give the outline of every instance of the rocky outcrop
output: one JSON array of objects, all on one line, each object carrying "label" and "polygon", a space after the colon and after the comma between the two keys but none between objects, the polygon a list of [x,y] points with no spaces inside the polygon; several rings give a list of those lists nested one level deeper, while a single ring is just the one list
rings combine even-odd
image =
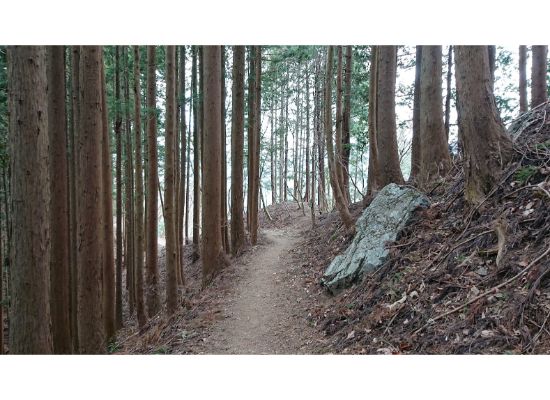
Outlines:
[{"label": "rocky outcrop", "polygon": [[420,207],[427,207],[430,203],[426,196],[412,187],[400,186],[392,183],[384,187],[376,196],[372,202],[364,211],[356,223],[356,234],[352,242],[343,254],[337,256],[327,268],[322,278],[322,283],[330,292],[335,293],[361,279],[365,273],[376,269],[382,265],[388,256],[387,242],[393,242],[409,221],[414,211]]}]

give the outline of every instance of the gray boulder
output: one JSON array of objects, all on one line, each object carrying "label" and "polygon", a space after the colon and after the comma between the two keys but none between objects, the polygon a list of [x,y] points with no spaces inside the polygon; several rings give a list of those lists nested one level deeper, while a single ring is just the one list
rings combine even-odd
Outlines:
[{"label": "gray boulder", "polygon": [[376,196],[370,205],[364,211],[356,223],[356,234],[352,242],[344,253],[335,257],[326,270],[321,280],[323,285],[333,294],[361,279],[365,273],[376,269],[382,265],[386,259],[389,252],[386,246],[387,242],[393,242],[409,221],[415,209],[429,206],[429,200],[424,194],[411,187],[397,185],[392,183],[384,187]]}]

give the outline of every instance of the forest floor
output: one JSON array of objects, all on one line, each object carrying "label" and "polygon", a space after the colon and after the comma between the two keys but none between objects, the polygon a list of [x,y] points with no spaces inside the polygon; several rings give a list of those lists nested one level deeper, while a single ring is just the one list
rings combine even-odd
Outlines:
[{"label": "forest floor", "polygon": [[[317,213],[314,227],[308,210],[301,211],[293,201],[267,207],[271,216],[261,213],[259,244],[247,248],[204,289],[200,287],[200,260],[191,264],[191,246],[186,246],[186,285],[180,294],[184,307],[168,320],[162,311],[139,331],[130,317],[126,326],[110,349],[117,353],[229,354],[550,354],[550,229],[550,117],[550,102],[521,116],[510,129],[516,134],[513,159],[504,169],[498,182],[480,205],[472,206],[464,201],[464,175],[460,160],[455,158],[452,172],[425,190],[432,203],[427,209],[418,211],[395,243],[389,243],[390,256],[379,269],[336,296],[329,295],[319,282],[323,272],[335,256],[345,251],[352,239],[336,212]],[[365,198],[365,204],[357,203],[349,207],[356,220],[370,200]],[[161,250],[161,288],[165,279],[163,254]]]},{"label": "forest floor", "polygon": [[[295,204],[289,202],[269,207],[271,221],[263,213],[260,218],[262,227],[257,245],[247,247],[242,254],[232,259],[230,264],[208,287],[200,289],[200,261],[188,264],[186,289],[180,293],[184,306],[177,314],[168,319],[163,316],[164,310],[151,320],[140,331],[128,317],[126,327],[111,346],[113,352],[124,354],[307,354],[316,353],[323,336],[310,321],[308,311],[316,300],[302,283],[302,265],[294,258],[294,253],[311,222]],[[164,283],[164,249],[161,248],[160,256],[161,278],[161,288]],[[189,249],[186,259],[192,258]]]}]

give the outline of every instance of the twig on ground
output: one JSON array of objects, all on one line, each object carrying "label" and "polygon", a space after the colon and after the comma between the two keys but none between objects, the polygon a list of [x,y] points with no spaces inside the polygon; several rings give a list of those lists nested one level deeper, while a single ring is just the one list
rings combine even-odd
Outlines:
[{"label": "twig on ground", "polygon": [[512,277],[498,285],[486,291],[475,297],[463,304],[449,311],[439,315],[434,318],[430,318],[427,323],[420,328],[413,332],[417,334],[431,324],[438,320],[456,312],[464,308],[482,298],[490,294],[495,293],[499,289],[514,281],[518,278],[522,276],[526,273],[539,261],[543,258],[550,253],[550,247],[549,247],[540,255],[521,271]]}]

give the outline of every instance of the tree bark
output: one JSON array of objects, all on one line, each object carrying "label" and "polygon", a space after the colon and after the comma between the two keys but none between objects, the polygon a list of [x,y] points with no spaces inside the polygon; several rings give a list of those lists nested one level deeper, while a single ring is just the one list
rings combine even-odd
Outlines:
[{"label": "tree bark", "polygon": [[349,166],[351,150],[350,143],[350,132],[351,110],[351,80],[353,67],[352,50],[352,46],[346,46],[346,61],[344,73],[344,106],[342,120],[343,159],[343,191],[347,198],[348,203],[350,203],[349,184]]},{"label": "tree bark", "polygon": [[221,46],[221,144],[222,148],[221,169],[221,223],[223,248],[226,253],[230,253],[230,248],[227,211],[227,170],[226,163],[227,165],[226,146],[226,113],[225,104],[226,98],[225,75],[225,46]]},{"label": "tree bark", "polygon": [[194,138],[193,145],[194,149],[193,170],[194,183],[193,184],[193,230],[192,235],[195,255],[198,257],[199,252],[200,228],[199,218],[200,214],[200,203],[201,199],[200,186],[200,149],[201,145],[200,141],[199,110],[199,96],[201,92],[199,89],[197,79],[198,72],[197,63],[198,50],[196,46],[193,47],[192,70],[192,85],[194,89],[193,104],[193,116],[194,120],[193,124],[194,128]]},{"label": "tree bark", "polygon": [[[102,119],[102,159],[101,163],[102,171],[102,186],[103,192],[102,198],[103,204],[103,222],[104,236],[103,249],[104,253],[103,274],[103,316],[106,339],[111,339],[114,335],[116,330],[115,317],[115,293],[116,289],[115,276],[113,222],[112,189],[112,168],[111,161],[107,103],[106,96],[106,87],[104,67],[103,62],[101,64],[101,83]],[[103,60],[103,50],[101,57]]]},{"label": "tree bark", "polygon": [[532,48],[532,60],[531,83],[531,108],[533,108],[547,101],[548,101],[547,67],[547,58],[548,46],[544,45],[534,45]]},{"label": "tree bark", "polygon": [[255,65],[254,71],[255,71],[254,85],[255,97],[253,113],[255,114],[254,119],[254,128],[253,135],[255,136],[254,143],[254,158],[253,181],[251,226],[250,239],[252,245],[255,245],[257,241],[258,229],[259,220],[258,220],[260,181],[260,152],[261,130],[261,46],[254,46],[253,50],[255,53],[254,61]]},{"label": "tree bark", "polygon": [[[347,204],[347,197],[344,191],[343,155],[343,150],[342,141],[343,143],[342,126],[343,115],[342,104],[343,91],[342,80],[343,71],[342,60],[342,46],[337,46],[337,63],[336,86],[336,133],[335,140],[336,144],[335,149],[335,168],[339,186],[342,192],[344,198]],[[332,79],[332,75],[328,78]]]},{"label": "tree bark", "polygon": [[411,165],[410,180],[414,181],[420,173],[421,155],[420,121],[421,76],[422,52],[424,46],[416,45],[415,72],[414,96],[413,103],[413,118],[411,154]]},{"label": "tree bark", "polygon": [[345,226],[349,229],[353,227],[353,220],[349,212],[347,204],[340,187],[340,182],[338,176],[338,172],[335,163],[336,163],[332,135],[332,74],[333,52],[333,46],[329,46],[328,49],[325,82],[325,112],[324,116],[325,120],[325,137],[329,164],[330,182],[333,190],[333,194],[335,199],[336,207]]},{"label": "tree bark", "polygon": [[378,116],[377,115],[378,100],[377,96],[378,76],[378,46],[371,46],[370,63],[370,72],[368,120],[369,152],[369,159],[367,183],[367,195],[374,194],[381,188],[380,181],[380,174],[378,158],[377,123]]},{"label": "tree bark", "polygon": [[165,211],[166,259],[167,281],[167,310],[169,316],[177,310],[177,244],[176,233],[175,192],[174,188],[175,178],[175,148],[176,126],[176,79],[175,66],[176,62],[175,51],[175,46],[166,46],[166,115],[165,138],[166,157],[165,162],[165,194],[164,203]]},{"label": "tree bark", "polygon": [[221,173],[221,144],[220,137],[221,123],[220,119],[221,113],[220,107],[221,81],[221,46],[203,46],[204,72],[204,109],[207,114],[204,119],[204,158],[203,169],[204,177],[203,216],[202,224],[203,228],[202,255],[203,286],[210,282],[213,277],[219,272],[222,266],[223,254],[220,221],[221,223],[220,209],[221,195],[220,197],[221,185],[220,179]]},{"label": "tree bark", "polygon": [[492,91],[488,52],[484,46],[455,46],[456,68],[457,106],[459,128],[464,154],[465,187],[464,193],[466,200],[471,203],[479,204],[497,181],[500,172],[511,156],[511,142],[500,119]]},{"label": "tree bark", "polygon": [[450,159],[444,125],[444,119],[442,105],[442,46],[423,46],[421,67],[420,122],[421,163],[420,174],[420,180],[422,184],[426,184],[436,178],[444,176],[447,172],[450,166]]},{"label": "tree bark", "polygon": [[65,102],[65,50],[63,46],[49,46],[47,50],[48,62],[47,72],[48,86],[48,123],[50,175],[50,233],[51,237],[50,270],[50,292],[51,324],[54,354],[71,354],[70,317],[69,243],[68,195],[67,178],[68,174],[67,165],[67,144]]},{"label": "tree bark", "polygon": [[48,139],[48,114],[46,50],[43,46],[15,46],[8,48],[9,115],[10,121],[9,137],[11,172],[11,211],[12,217],[11,280],[10,332],[9,345],[11,354],[51,354],[53,349],[50,327],[50,232],[49,209],[50,193],[49,178]]},{"label": "tree bark", "polygon": [[144,300],[144,260],[145,254],[144,231],[144,196],[143,177],[142,154],[141,117],[140,58],[140,51],[139,46],[134,46],[134,84],[133,88],[134,96],[134,100],[135,160],[135,229],[136,257],[135,264],[136,268],[135,272],[136,294],[136,308],[138,324],[141,328],[146,322],[146,316]]},{"label": "tree bark", "polygon": [[177,234],[179,251],[178,266],[183,285],[185,281],[184,274],[184,215],[186,191],[186,150],[187,146],[186,131],[185,106],[185,89],[186,91],[185,80],[186,50],[185,46],[180,46],[179,88],[180,128],[181,141],[179,173],[179,185],[177,225]]},{"label": "tree bark", "polygon": [[147,182],[146,207],[147,211],[146,222],[146,268],[147,300],[147,310],[150,318],[157,313],[160,307],[159,300],[159,290],[158,286],[159,278],[159,273],[157,260],[158,256],[158,241],[157,236],[158,214],[158,166],[157,151],[156,94],[156,51],[155,46],[147,46],[147,108],[148,112],[147,131],[147,148],[148,154],[147,169],[148,173]]},{"label": "tree bark", "polygon": [[125,260],[127,272],[127,284],[128,290],[130,315],[133,315],[136,301],[136,264],[135,231],[134,183],[133,146],[131,128],[130,106],[129,83],[130,85],[128,58],[128,46],[124,46],[123,49],[124,89],[125,119],[125,191],[125,209],[126,247]]},{"label": "tree bark", "polygon": [[451,45],[448,50],[447,65],[446,88],[445,110],[444,117],[444,127],[447,143],[448,143],[450,128],[450,114],[451,92],[452,73],[452,69],[453,59],[452,61],[453,53],[453,46]]},{"label": "tree bark", "polygon": [[232,113],[231,142],[231,161],[232,159],[231,171],[231,248],[234,255],[239,254],[243,248],[245,235],[243,218],[244,210],[243,187],[243,159],[244,137],[244,81],[245,59],[245,50],[244,46],[233,46],[233,66],[232,77],[233,81],[232,92]]},{"label": "tree bark", "polygon": [[377,136],[378,156],[380,180],[380,187],[383,187],[390,183],[404,184],[399,162],[396,132],[395,97],[396,74],[397,60],[397,46],[379,46],[377,57],[378,66],[377,79],[377,126],[376,130]]},{"label": "tree bark", "polygon": [[72,56],[72,85],[71,92],[72,100],[71,104],[72,110],[72,144],[71,149],[72,153],[71,190],[71,216],[70,220],[71,228],[71,246],[72,254],[70,269],[70,316],[72,343],[72,352],[77,353],[79,349],[78,338],[78,320],[77,316],[78,306],[78,262],[77,258],[78,250],[78,204],[79,196],[77,195],[78,191],[78,182],[77,173],[79,161],[79,153],[78,155],[79,144],[78,140],[80,128],[80,46],[72,46],[71,50]]},{"label": "tree bark", "polygon": [[103,197],[102,176],[102,100],[101,68],[103,60],[101,46],[82,46],[80,57],[80,119],[78,185],[79,189],[78,230],[78,327],[80,354],[96,354],[103,353],[105,341],[102,300],[102,280],[104,257]]},{"label": "tree bark", "polygon": [[527,93],[527,74],[526,69],[527,51],[527,47],[524,45],[520,45],[519,48],[519,101],[520,113],[526,112],[528,108]]},{"label": "tree bark", "polygon": [[116,140],[116,178],[115,176],[116,184],[116,300],[115,298],[116,328],[121,329],[123,325],[122,312],[122,259],[123,247],[122,224],[122,134],[121,129],[122,123],[122,119],[120,111],[120,46],[116,46],[115,53],[115,120],[114,129]]},{"label": "tree bark", "polygon": [[496,46],[494,45],[488,45],[487,48],[489,60],[490,82],[491,86],[491,90],[494,91],[495,70],[496,66]]}]

